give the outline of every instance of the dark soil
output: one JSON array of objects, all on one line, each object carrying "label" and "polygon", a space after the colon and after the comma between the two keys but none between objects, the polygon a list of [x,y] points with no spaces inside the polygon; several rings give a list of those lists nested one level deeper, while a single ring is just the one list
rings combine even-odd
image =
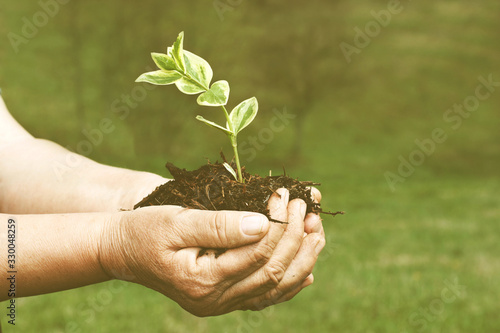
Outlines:
[{"label": "dark soil", "polygon": [[[267,206],[269,197],[279,188],[287,188],[290,193],[290,201],[298,197],[307,203],[307,212],[322,213],[333,215],[344,213],[342,212],[333,213],[322,211],[320,204],[312,201],[310,186],[318,186],[318,183],[297,180],[285,175],[261,177],[257,175],[252,175],[242,170],[245,183],[238,183],[222,163],[207,164],[194,171],[188,171],[178,168],[171,163],[167,163],[166,167],[175,179],[158,187],[149,195],[135,205],[134,209],[147,206],[158,205],[176,205],[188,208],[207,210],[230,210],[259,212],[270,218]],[[284,221],[271,220],[275,222],[284,223]]]}]

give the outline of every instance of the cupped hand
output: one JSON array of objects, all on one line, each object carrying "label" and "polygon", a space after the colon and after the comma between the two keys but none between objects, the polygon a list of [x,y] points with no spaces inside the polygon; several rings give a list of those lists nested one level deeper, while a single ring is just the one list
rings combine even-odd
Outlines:
[{"label": "cupped hand", "polygon": [[[312,282],[311,273],[319,252],[324,244],[324,235],[317,231],[321,223],[317,216],[305,215],[305,204],[300,200],[294,200],[288,203],[288,191],[281,189],[270,197],[269,207],[272,219],[289,222],[286,224],[270,223],[264,215],[248,212],[226,211],[204,211],[171,206],[155,206],[119,213],[109,222],[101,239],[100,260],[104,270],[111,278],[123,278],[158,291],[175,301],[189,312],[198,316],[218,315],[241,309],[259,309],[289,299]],[[218,253],[207,249],[225,249]]]},{"label": "cupped hand", "polygon": [[[245,289],[249,287],[259,289],[250,281],[267,281],[269,286],[269,282],[274,285],[269,290],[264,283],[260,286],[261,295],[249,297],[245,300],[240,299],[240,305],[242,309],[260,310],[268,306],[290,300],[304,288],[313,283],[312,271],[320,253],[325,244],[325,236],[319,214],[310,213],[306,215],[306,203],[298,198],[289,202],[289,192],[285,189],[280,189],[270,198],[269,205],[271,218],[281,221],[287,221],[289,224],[272,224],[268,233],[265,238],[280,239],[270,259],[264,267],[253,273],[247,280],[231,288]],[[321,193],[313,187],[311,191],[313,200],[319,203],[321,199]]]}]

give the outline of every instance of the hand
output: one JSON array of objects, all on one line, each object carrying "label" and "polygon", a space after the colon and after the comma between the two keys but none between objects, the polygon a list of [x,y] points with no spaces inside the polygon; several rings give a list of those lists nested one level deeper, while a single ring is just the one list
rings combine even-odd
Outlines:
[{"label": "hand", "polygon": [[[240,309],[252,308],[250,304],[263,297],[267,302],[268,296],[283,292],[282,297],[262,307],[293,297],[298,292],[295,280],[301,280],[299,290],[311,282],[308,277],[316,259],[314,237],[304,238],[305,244],[297,253],[297,245],[301,245],[304,232],[304,214],[300,212],[300,201],[293,200],[289,208],[289,226],[297,224],[295,228],[270,223],[263,215],[247,212],[201,211],[171,206],[149,207],[119,214],[117,221],[109,223],[101,244],[101,264],[107,274],[114,277],[118,274],[131,277],[133,282],[139,283],[158,291],[174,300],[189,312],[199,316],[217,315]],[[269,201],[273,218],[288,219],[282,214],[288,203],[287,191],[280,190],[283,195],[274,194]],[[229,249],[217,257],[211,252],[200,256],[205,248]],[[293,246],[281,245],[282,234],[284,239],[294,239]],[[255,225],[252,229],[245,225],[248,219]],[[253,236],[244,234],[253,229]],[[288,275],[281,273],[290,267]]]},{"label": "hand", "polygon": [[[269,229],[269,221],[264,215],[246,212],[226,211],[204,211],[171,206],[154,206],[118,214],[117,219],[108,223],[101,242],[101,265],[108,275],[119,278],[127,277],[132,282],[136,282],[158,291],[180,304],[184,309],[198,316],[217,315],[235,310],[234,306],[220,300],[229,287],[244,279],[266,263],[272,252],[272,248],[265,242],[252,244],[262,239]],[[229,249],[217,257],[210,252],[202,256],[203,248]]]},{"label": "hand", "polygon": [[[288,191],[284,189],[278,189],[278,194],[271,197],[269,203],[269,207],[272,218],[281,221],[288,221],[288,224],[272,224],[264,242],[268,238],[280,239],[271,258],[263,268],[253,274],[252,278],[261,275],[257,280],[266,280],[266,276],[271,277],[274,285],[269,291],[264,291],[265,286],[261,287],[262,294],[242,302],[241,309],[260,310],[268,306],[290,300],[304,288],[312,284],[314,280],[312,271],[319,255],[325,244],[325,235],[319,214],[310,213],[305,216],[306,205],[301,199],[295,199],[288,203],[289,195]],[[313,200],[319,203],[321,199],[321,193],[315,188],[311,188]]]}]

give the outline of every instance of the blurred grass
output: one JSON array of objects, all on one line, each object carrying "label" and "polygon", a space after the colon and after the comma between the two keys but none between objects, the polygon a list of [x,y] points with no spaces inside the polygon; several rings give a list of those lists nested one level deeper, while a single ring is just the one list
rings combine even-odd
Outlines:
[{"label": "blurred grass", "polygon": [[[214,69],[214,79],[227,79],[231,85],[230,107],[254,94],[260,101],[260,112],[254,125],[241,134],[241,143],[259,135],[259,129],[269,127],[275,109],[286,109],[297,117],[250,161],[244,163],[252,173],[281,172],[283,164],[292,176],[321,182],[325,208],[347,210],[347,215],[324,221],[329,242],[315,270],[315,283],[292,301],[258,313],[240,312],[214,318],[195,318],[159,294],[136,285],[106,283],[50,295],[19,299],[17,332],[41,332],[261,332],[419,332],[498,332],[500,325],[497,319],[500,265],[499,227],[500,211],[500,91],[496,91],[454,131],[442,118],[445,111],[474,93],[478,77],[492,74],[495,81],[500,80],[499,2],[434,1],[403,2],[404,10],[347,64],[338,45],[343,41],[353,45],[354,27],[362,27],[373,19],[369,12],[386,9],[386,1],[286,2],[243,1],[220,20],[211,3],[166,3],[150,0],[139,3],[113,0],[70,2],[15,54],[6,36],[10,32],[20,33],[24,17],[31,18],[40,8],[38,3],[1,1],[0,32],[0,85],[11,112],[33,134],[75,149],[84,137],[81,130],[96,128],[103,117],[111,118],[116,128],[88,156],[103,163],[166,174],[163,165],[168,160],[188,169],[217,158],[221,148],[230,156],[227,140],[192,119],[198,113],[217,120],[220,115],[200,107],[171,87],[154,89],[122,120],[112,106],[125,106],[121,96],[131,94],[139,86],[132,81],[152,63],[148,52],[163,51],[181,29],[186,32],[185,48],[207,59]],[[384,178],[385,171],[397,172],[399,154],[406,158],[416,149],[414,139],[427,139],[438,126],[446,131],[448,139],[392,193]],[[467,289],[466,297],[444,305],[442,313],[420,324],[410,324],[410,316],[440,299],[445,281],[455,277]],[[2,315],[3,330],[11,331]]]}]

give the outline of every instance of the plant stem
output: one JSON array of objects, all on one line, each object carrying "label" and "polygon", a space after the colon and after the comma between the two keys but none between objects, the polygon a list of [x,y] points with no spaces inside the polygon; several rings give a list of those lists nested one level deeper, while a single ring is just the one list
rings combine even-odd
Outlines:
[{"label": "plant stem", "polygon": [[[231,144],[233,148],[238,176],[238,181],[241,183],[245,183],[242,175],[241,168],[238,151],[237,146],[237,135],[235,132],[229,117],[229,114],[226,109],[224,105],[221,105],[225,115],[229,129],[231,132],[230,138]],[[187,73],[180,72],[180,73],[206,91],[208,91],[210,87],[206,87]]]},{"label": "plant stem", "polygon": [[237,146],[236,136],[235,136],[231,138],[232,144],[235,157],[236,164],[238,175],[239,181],[240,183],[244,183],[244,180],[242,176],[241,167],[238,153]]},{"label": "plant stem", "polygon": [[235,159],[237,170],[238,176],[238,180],[240,183],[244,183],[244,180],[242,176],[241,168],[238,151],[237,146],[237,137],[236,133],[235,133],[231,122],[229,118],[229,115],[224,105],[220,106],[223,110],[227,121],[228,127],[232,134],[230,136],[230,140],[233,148]]}]

